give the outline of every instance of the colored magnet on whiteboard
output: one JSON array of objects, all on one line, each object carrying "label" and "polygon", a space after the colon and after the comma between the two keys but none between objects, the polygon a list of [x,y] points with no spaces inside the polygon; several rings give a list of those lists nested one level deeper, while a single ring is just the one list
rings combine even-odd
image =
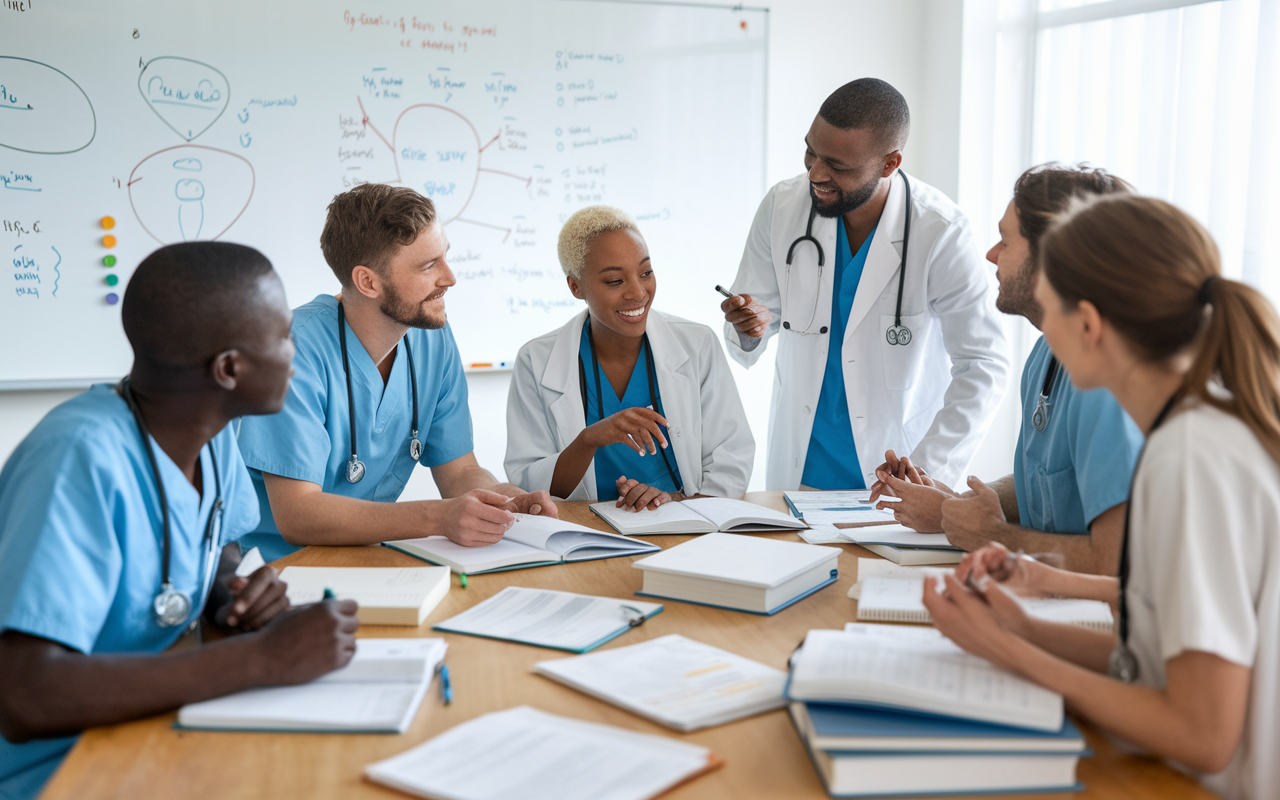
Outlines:
[{"label": "colored magnet on whiteboard", "polygon": [[114,267],[117,262],[115,255],[108,255],[103,258],[103,264],[107,267]]},{"label": "colored magnet on whiteboard", "polygon": [[114,292],[106,295],[106,301],[108,305],[116,305],[119,301],[119,296]]},{"label": "colored magnet on whiteboard", "polygon": [[102,245],[108,248],[113,248],[116,244],[116,238],[112,235],[107,235],[102,238]]},{"label": "colored magnet on whiteboard", "polygon": [[118,282],[118,277],[114,274],[109,274],[104,278],[106,285],[111,286],[115,286]]},{"label": "colored magnet on whiteboard", "polygon": [[109,216],[104,216],[101,220],[101,224],[102,228],[109,230],[115,227],[115,221],[113,217]]}]

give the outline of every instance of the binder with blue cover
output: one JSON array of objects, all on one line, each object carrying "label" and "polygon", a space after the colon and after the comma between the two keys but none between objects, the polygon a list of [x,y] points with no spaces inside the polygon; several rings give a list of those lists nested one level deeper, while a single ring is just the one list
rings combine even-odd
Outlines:
[{"label": "binder with blue cover", "polygon": [[790,708],[792,719],[828,794],[834,797],[945,796],[954,795],[1079,791],[1084,788],[1074,777],[1079,758],[1090,754],[1078,728],[1068,719],[1059,731],[1049,733],[941,718],[841,706],[793,703]]}]

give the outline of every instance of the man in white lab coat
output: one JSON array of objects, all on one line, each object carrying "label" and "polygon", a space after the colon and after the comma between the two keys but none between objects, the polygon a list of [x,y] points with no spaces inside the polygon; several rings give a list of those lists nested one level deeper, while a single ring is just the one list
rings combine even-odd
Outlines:
[{"label": "man in white lab coat", "polygon": [[730,298],[721,305],[726,314],[725,336],[730,355],[747,368],[756,362],[775,333],[780,336],[768,436],[767,488],[860,489],[871,485],[888,449],[910,454],[912,462],[945,482],[962,477],[1005,394],[1008,357],[1002,322],[994,304],[995,282],[972,238],[967,219],[948,197],[899,169],[911,122],[905,98],[886,82],[865,77],[842,86],[824,102],[805,139],[807,173],[777,184],[767,193],[755,217]]}]

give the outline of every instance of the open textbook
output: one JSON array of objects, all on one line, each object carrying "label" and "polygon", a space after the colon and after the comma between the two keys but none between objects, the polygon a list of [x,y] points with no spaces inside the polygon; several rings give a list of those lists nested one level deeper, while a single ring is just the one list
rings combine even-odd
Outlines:
[{"label": "open textbook", "polygon": [[394,757],[369,765],[364,772],[370,780],[420,797],[453,800],[492,800],[496,798],[554,798],[558,800],[648,800],[723,763],[709,749],[692,743],[554,715],[526,706],[520,706],[467,720],[424,743]]},{"label": "open textbook", "polygon": [[408,729],[447,647],[442,638],[365,639],[358,639],[356,653],[347,666],[304,685],[253,689],[212,700],[185,705],[178,711],[178,727],[221,730],[263,730],[292,732],[403,733]]},{"label": "open textbook", "polygon": [[447,566],[456,573],[473,574],[657,552],[661,549],[655,545],[616,534],[600,532],[577,524],[543,516],[515,514],[515,521],[503,539],[494,544],[481,547],[465,547],[441,536],[385,542],[384,545],[432,563]]},{"label": "open textbook", "polygon": [[[879,559],[860,559],[858,563],[858,582],[849,590],[849,596],[859,600],[857,618],[866,621],[931,623],[932,619],[922,600],[926,577],[949,574],[953,570],[942,568],[902,567]],[[1103,631],[1112,631],[1113,617],[1109,604],[1100,601],[1068,598],[1015,598],[1028,614],[1045,620],[1079,625]]]},{"label": "open textbook", "polygon": [[435,625],[433,629],[581,653],[595,648],[637,626],[664,609],[661,604],[586,595],[561,591],[509,586],[465,611]]},{"label": "open textbook", "polygon": [[649,719],[684,732],[713,726],[785,706],[783,691],[787,673],[706,644],[673,634],[637,644],[584,655],[539,662],[533,669],[540,674]]},{"label": "open textbook", "polygon": [[616,507],[614,502],[601,502],[590,505],[592,511],[621,533],[629,535],[690,534],[717,532],[730,532],[743,533],[805,528],[805,523],[787,514],[745,501],[723,498],[695,498],[665,504],[653,510],[630,511]]},{"label": "open textbook", "polygon": [[1061,730],[1064,716],[1063,697],[962,650],[935,629],[848,622],[844,630],[810,630],[800,651],[795,655],[788,690],[789,699],[820,703],[841,703],[920,712],[1047,731]]}]

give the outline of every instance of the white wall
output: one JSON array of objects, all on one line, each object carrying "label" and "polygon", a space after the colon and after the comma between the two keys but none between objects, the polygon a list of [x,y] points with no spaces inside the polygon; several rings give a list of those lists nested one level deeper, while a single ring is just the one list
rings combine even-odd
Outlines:
[{"label": "white wall", "polygon": [[[778,0],[770,6],[769,95],[767,178],[770,184],[802,171],[803,139],[821,102],[838,86],[857,77],[872,76],[887,80],[905,94],[913,113],[913,132],[905,152],[904,168],[954,197],[958,193],[961,62],[962,0]],[[509,373],[486,373],[469,375],[471,408],[476,424],[475,451],[480,463],[501,477],[505,442],[505,409]],[[63,391],[0,392],[0,458],[5,458],[46,412],[75,393]],[[763,488],[766,429],[773,367],[772,348],[751,371],[732,366],[757,443],[757,461],[751,488]],[[974,464],[974,474],[990,477],[1007,473],[1011,466],[1016,405],[1007,403],[1003,415]],[[426,470],[418,469],[406,490],[405,497],[438,496]],[[724,246],[738,253],[743,243],[727,240]],[[985,245],[990,232],[976,231],[979,243]]]}]

